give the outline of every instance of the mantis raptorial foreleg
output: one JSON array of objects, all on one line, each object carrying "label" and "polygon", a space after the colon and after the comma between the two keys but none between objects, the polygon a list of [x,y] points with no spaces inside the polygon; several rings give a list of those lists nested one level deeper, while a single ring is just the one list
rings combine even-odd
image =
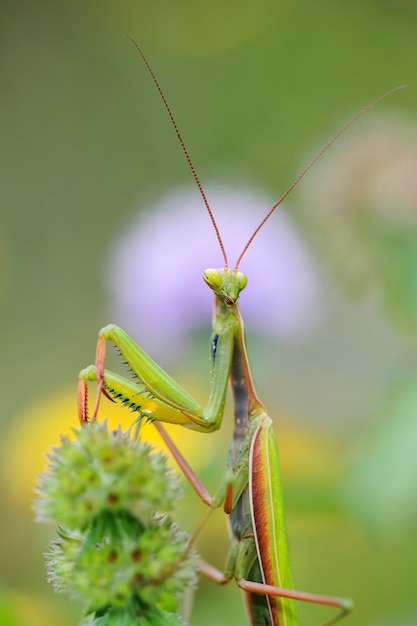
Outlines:
[{"label": "mantis raptorial foreleg", "polygon": [[[184,425],[191,429],[206,432],[217,430],[221,424],[229,376],[233,346],[233,326],[227,323],[216,336],[216,346],[213,352],[213,359],[211,393],[207,405],[204,409],[154,361],[142,349],[124,330],[112,323],[100,331],[97,345],[95,366],[90,366],[79,373],[79,415],[81,423],[88,420],[87,395],[87,381],[97,381],[98,391],[93,417],[97,416],[101,392],[111,399],[116,399],[150,419],[154,419]],[[106,348],[106,341],[110,341],[118,350],[137,379],[137,384],[104,369]]]}]

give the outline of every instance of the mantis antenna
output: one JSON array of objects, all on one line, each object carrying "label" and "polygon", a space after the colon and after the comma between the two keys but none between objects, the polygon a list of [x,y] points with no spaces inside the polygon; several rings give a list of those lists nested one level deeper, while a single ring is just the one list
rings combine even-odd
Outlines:
[{"label": "mantis antenna", "polygon": [[367,111],[381,100],[393,93],[405,87],[405,84],[391,89],[373,100],[359,111],[341,128],[333,136],[322,148],[305,167],[265,216],[249,238],[236,262],[235,270],[237,270],[243,257],[260,230],[271,216],[275,210],[291,192],[305,175],[322,156],[347,129],[351,126]]},{"label": "mantis antenna", "polygon": [[199,178],[184,142],[171,110],[160,85],[146,57],[136,41],[129,36],[126,36],[136,48],[141,56],[146,67],[158,91],[176,133],[179,142],[198,189],[203,200],[214,228],[217,239],[223,256],[225,267],[226,269],[228,266],[228,261],[224,245],[218,227]]}]

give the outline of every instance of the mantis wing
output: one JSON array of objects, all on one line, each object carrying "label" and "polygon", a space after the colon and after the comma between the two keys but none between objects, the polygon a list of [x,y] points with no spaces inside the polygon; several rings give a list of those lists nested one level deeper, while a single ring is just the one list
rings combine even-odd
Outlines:
[{"label": "mantis wing", "polygon": [[[289,589],[293,589],[284,515],[277,446],[272,421],[266,413],[262,413],[259,417],[259,423],[251,443],[249,465],[249,483],[252,523],[262,580],[263,584]],[[295,626],[297,622],[295,601],[287,598],[267,596],[271,615],[274,624],[285,626]]]}]

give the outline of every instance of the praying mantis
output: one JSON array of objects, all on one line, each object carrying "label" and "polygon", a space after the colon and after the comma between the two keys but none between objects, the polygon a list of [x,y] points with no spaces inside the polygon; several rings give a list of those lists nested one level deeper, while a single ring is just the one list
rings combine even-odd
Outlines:
[{"label": "praying mantis", "polygon": [[[208,402],[204,408],[169,376],[124,330],[112,323],[99,331],[95,363],[80,372],[78,390],[79,417],[82,424],[88,421],[87,390],[88,382],[97,382],[97,396],[92,419],[97,417],[101,394],[120,402],[154,423],[183,472],[202,501],[213,508],[222,506],[228,516],[231,540],[224,573],[204,562],[200,563],[200,571],[222,584],[234,579],[243,592],[249,621],[252,626],[298,626],[296,604],[298,600],[335,607],[340,610],[326,624],[333,624],[351,611],[352,604],[349,600],[297,591],[293,587],[284,516],[278,454],[272,421],[255,390],[246,349],[244,326],[238,304],[239,295],[247,286],[247,278],[239,269],[240,263],[255,237],[279,205],[336,139],[367,110],[395,89],[374,100],[355,115],[320,151],[304,169],[266,215],[249,238],[234,266],[230,269],[226,252],[215,218],[168,103],[156,77],[140,47],[129,38],[138,51],[161,97],[209,216],[224,260],[224,267],[220,269],[205,269],[203,279],[214,294],[213,328],[211,338],[211,387]],[[209,433],[221,427],[229,382],[234,400],[234,429],[225,470],[215,496],[211,496],[170,438],[160,422],[179,424],[192,430]],[[131,381],[105,368],[106,346],[108,340],[116,347],[137,380]]]}]

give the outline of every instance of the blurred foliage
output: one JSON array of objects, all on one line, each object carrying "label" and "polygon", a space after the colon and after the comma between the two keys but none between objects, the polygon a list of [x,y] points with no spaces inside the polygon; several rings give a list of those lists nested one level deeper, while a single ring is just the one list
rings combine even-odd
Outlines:
[{"label": "blurred foliage", "polygon": [[417,386],[415,378],[403,382],[389,393],[388,399],[384,398],[382,409],[378,412],[377,419],[368,429],[358,447],[357,454],[353,456],[347,479],[348,485],[346,496],[350,503],[370,528],[374,537],[387,538],[391,541],[395,541],[405,533],[412,532],[417,523],[417,499],[409,496],[417,491],[417,459],[415,453],[415,446],[417,439]]},{"label": "blurred foliage", "polygon": [[[55,3],[45,0],[1,6],[0,188],[1,202],[0,248],[1,374],[3,393],[0,494],[2,498],[0,582],[5,625],[75,624],[79,612],[46,586],[42,555],[51,533],[34,526],[29,502],[43,452],[77,421],[75,407],[68,402],[67,388],[75,391],[77,371],[93,359],[97,329],[109,321],[104,271],[106,255],[125,222],[169,189],[191,179],[156,93],[125,33],[135,37],[144,48],[164,88],[202,181],[244,180],[277,197],[326,138],[363,105],[393,86],[407,82],[409,88],[377,105],[327,156],[348,155],[356,140],[371,141],[365,130],[378,117],[388,140],[387,153],[398,153],[396,174],[388,167],[372,184],[378,198],[387,196],[386,181],[399,181],[411,148],[391,139],[404,132],[414,141],[417,97],[415,79],[417,4],[408,1],[286,2],[232,0],[227,3],[121,1]],[[415,380],[417,368],[414,310],[416,306],[415,188],[407,176],[389,190],[389,205],[337,204],[339,222],[318,211],[313,201],[318,189],[334,186],[341,173],[323,169],[318,164],[313,191],[303,197],[303,183],[286,204],[321,267],[326,318],[316,334],[303,342],[257,342],[249,331],[249,346],[259,393],[277,419],[296,587],[354,598],[357,608],[348,622],[353,626],[415,623],[416,599],[415,469],[409,451],[415,439]],[[232,585],[220,589],[204,580],[195,598],[194,625],[227,624],[245,620],[239,591]],[[179,366],[173,375],[204,399],[203,381],[207,379],[207,347],[198,337],[178,355]],[[231,429],[225,422],[224,431],[203,441],[197,434],[190,445],[192,459],[204,456],[197,468],[213,492],[221,470],[218,461]],[[217,513],[198,546],[221,567],[226,553],[227,539],[223,516]],[[359,282],[362,299],[353,301],[348,293],[352,284],[337,253],[341,237],[350,233],[342,261],[359,262]],[[205,509],[192,499],[182,512],[192,531]],[[144,250],[144,263],[163,253],[169,264],[181,242],[174,238],[170,250]],[[320,608],[300,606],[301,623],[320,623]],[[407,221],[391,221],[396,210],[408,206]],[[354,170],[341,192],[355,187]],[[401,132],[393,121],[403,120],[406,130]],[[367,164],[375,159],[378,151],[365,156]],[[170,307],[163,299],[152,306]],[[390,514],[390,499],[399,510]]]},{"label": "blurred foliage", "polygon": [[[378,293],[384,312],[399,330],[415,334],[417,327],[417,184],[415,173],[417,169],[417,125],[413,119],[398,119],[392,115],[382,115],[377,112],[370,124],[353,130],[342,144],[337,144],[332,151],[324,156],[300,190],[301,201],[297,209],[310,223],[309,232],[321,250],[329,255],[332,269],[351,294],[361,294],[371,290]],[[399,93],[389,96],[397,97]]]}]

